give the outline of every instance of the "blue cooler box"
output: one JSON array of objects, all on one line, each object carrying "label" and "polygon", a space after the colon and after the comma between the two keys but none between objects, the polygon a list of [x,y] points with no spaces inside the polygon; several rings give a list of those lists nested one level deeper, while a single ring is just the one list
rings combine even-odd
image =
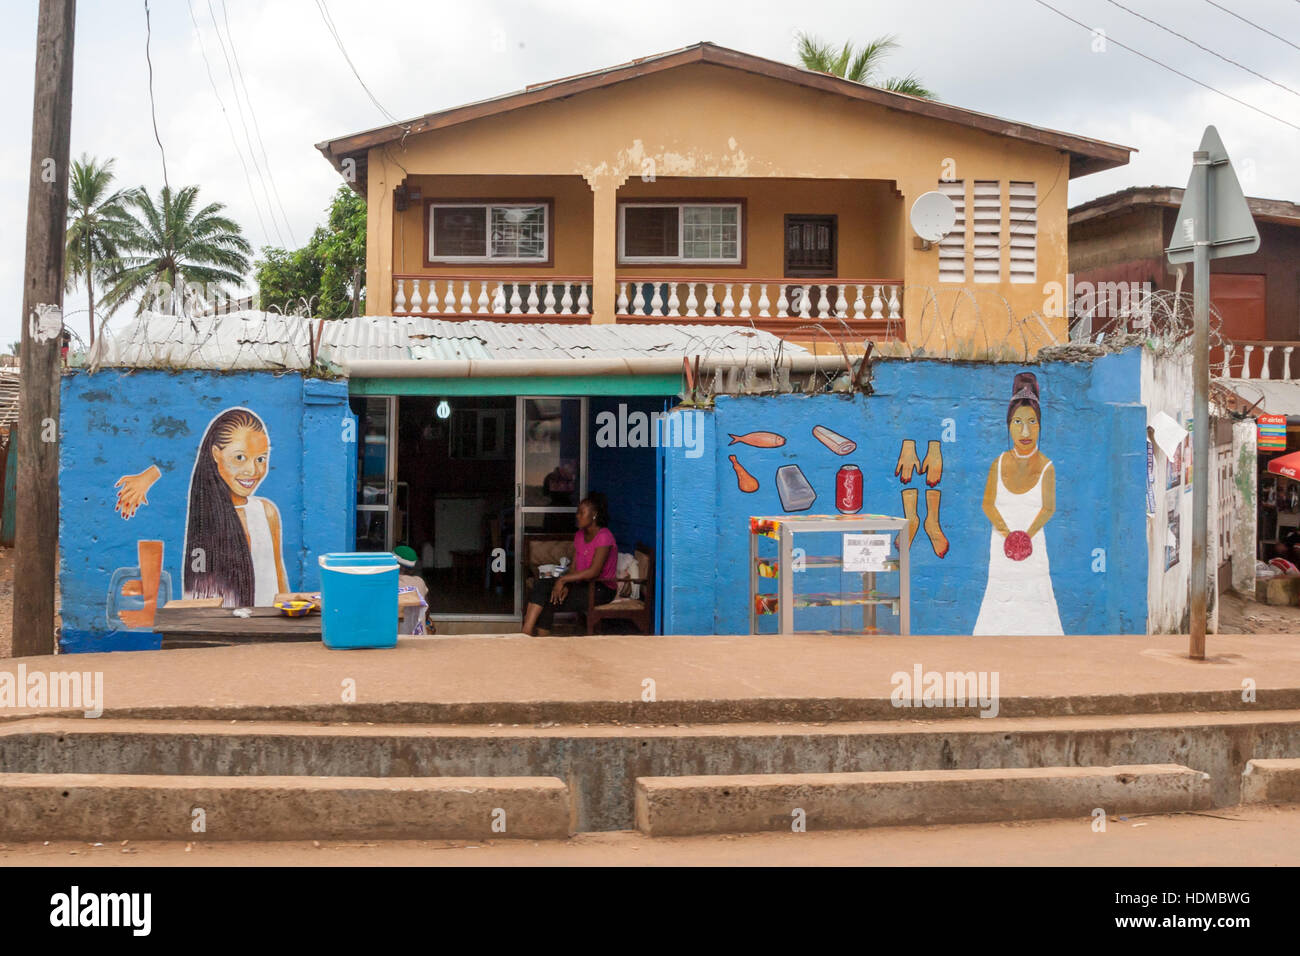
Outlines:
[{"label": "blue cooler box", "polygon": [[365,553],[328,553],[319,557],[322,604],[322,636],[324,644],[331,648],[375,648],[396,646],[398,629],[398,563],[394,553]]}]

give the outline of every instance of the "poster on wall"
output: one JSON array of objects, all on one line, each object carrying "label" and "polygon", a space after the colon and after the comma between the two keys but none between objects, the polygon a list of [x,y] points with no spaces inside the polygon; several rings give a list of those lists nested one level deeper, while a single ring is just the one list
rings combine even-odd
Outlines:
[{"label": "poster on wall", "polygon": [[1256,418],[1257,430],[1257,448],[1258,452],[1273,451],[1285,451],[1287,446],[1286,425],[1287,421],[1285,415],[1261,415]]},{"label": "poster on wall", "polygon": [[1192,488],[1193,461],[1192,440],[1190,434],[1183,444],[1182,454],[1184,473],[1183,479],[1185,492],[1191,492]]},{"label": "poster on wall", "polygon": [[1167,457],[1166,489],[1172,489],[1178,487],[1182,481],[1183,469],[1183,444],[1179,443],[1174,449],[1172,454]]},{"label": "poster on wall", "polygon": [[1169,504],[1167,519],[1168,529],[1165,552],[1165,567],[1166,571],[1179,563],[1180,542],[1181,538],[1181,516],[1177,497]]}]

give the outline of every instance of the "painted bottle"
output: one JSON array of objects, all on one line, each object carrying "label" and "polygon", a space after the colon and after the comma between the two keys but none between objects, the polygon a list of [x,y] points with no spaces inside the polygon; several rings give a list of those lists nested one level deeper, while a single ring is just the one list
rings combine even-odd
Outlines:
[{"label": "painted bottle", "polygon": [[858,514],[862,507],[862,476],[858,466],[851,464],[846,464],[838,470],[836,477],[836,494],[835,499],[837,508],[841,514]]}]

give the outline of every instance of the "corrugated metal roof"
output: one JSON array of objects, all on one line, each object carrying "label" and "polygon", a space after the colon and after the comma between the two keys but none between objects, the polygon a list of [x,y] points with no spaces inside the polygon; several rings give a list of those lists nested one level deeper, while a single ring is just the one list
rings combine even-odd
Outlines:
[{"label": "corrugated metal roof", "polygon": [[[680,355],[702,356],[805,353],[806,349],[747,326],[702,326],[655,324],[582,325],[510,323],[474,320],[450,321],[409,316],[386,316],[325,320],[321,325],[320,359],[339,366],[358,360],[564,359]],[[271,313],[247,311],[221,316],[174,316],[147,312],[119,329],[101,334],[86,362],[89,367],[304,370],[310,366],[310,342],[320,320]]]}]

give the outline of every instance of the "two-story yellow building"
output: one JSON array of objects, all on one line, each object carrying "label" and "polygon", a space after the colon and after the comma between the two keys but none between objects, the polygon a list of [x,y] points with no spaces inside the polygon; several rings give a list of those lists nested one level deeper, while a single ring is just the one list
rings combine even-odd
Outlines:
[{"label": "two-story yellow building", "polygon": [[[1043,315],[1047,282],[1065,283],[1067,271],[1067,185],[1070,178],[1126,164],[1129,148],[1011,121],[702,43],[594,72],[534,85],[519,92],[324,142],[318,148],[368,201],[367,313],[557,323],[657,322],[698,325],[753,325],[795,340],[898,340],[951,354],[962,340],[1031,350],[1066,336],[1064,315]],[[916,197],[933,190],[951,197],[957,222],[941,241],[925,242],[908,225]]]}]

